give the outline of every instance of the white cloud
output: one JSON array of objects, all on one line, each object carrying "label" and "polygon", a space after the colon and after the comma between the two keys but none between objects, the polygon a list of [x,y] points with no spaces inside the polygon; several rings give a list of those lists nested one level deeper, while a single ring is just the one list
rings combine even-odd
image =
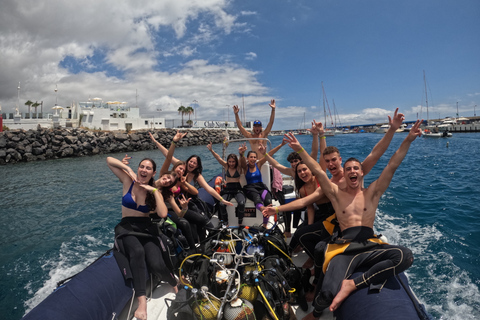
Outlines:
[{"label": "white cloud", "polygon": [[251,11],[242,11],[241,10],[240,15],[245,16],[257,15],[257,12]]},{"label": "white cloud", "polygon": [[253,60],[257,58],[257,54],[253,52],[249,52],[247,53],[246,54],[246,58],[244,59],[249,60]]},{"label": "white cloud", "polygon": [[[17,102],[17,84],[21,80],[20,101],[20,110],[25,111],[24,100],[44,101],[45,106],[53,105],[55,101],[54,87],[58,84],[58,104],[63,105],[97,96],[107,100],[127,101],[131,105],[135,104],[135,93],[138,89],[138,104],[144,112],[155,112],[160,107],[164,116],[178,117],[177,110],[180,103],[188,105],[195,99],[199,102],[199,114],[211,120],[217,117],[217,110],[224,110],[227,103],[241,103],[241,94],[245,95],[248,106],[262,102],[268,106],[269,97],[264,95],[269,91],[256,79],[257,73],[241,66],[229,63],[229,56],[217,57],[220,62],[213,63],[196,59],[199,46],[204,46],[233,31],[242,28],[244,24],[236,22],[236,15],[228,13],[229,2],[225,0],[214,0],[118,1],[108,0],[102,1],[86,0],[80,3],[51,0],[41,2],[29,0],[19,2],[8,0],[2,3],[0,15],[0,72],[3,78],[0,90],[0,102],[3,112],[12,112]],[[157,60],[177,57],[192,59],[177,66],[174,71],[161,71],[162,61]],[[61,63],[66,57],[70,57],[69,70],[62,68]],[[174,44],[162,35],[174,33]]]}]

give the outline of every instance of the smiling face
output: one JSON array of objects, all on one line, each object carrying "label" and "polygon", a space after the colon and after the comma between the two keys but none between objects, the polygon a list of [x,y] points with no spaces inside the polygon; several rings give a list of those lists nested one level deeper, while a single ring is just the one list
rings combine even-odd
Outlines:
[{"label": "smiling face", "polygon": [[363,172],[361,163],[357,160],[350,160],[350,159],[345,163],[344,170],[344,177],[348,187],[354,188],[362,187]]},{"label": "smiling face", "polygon": [[194,171],[198,166],[198,161],[196,157],[193,157],[188,161],[187,166],[187,171],[190,172]]},{"label": "smiling face", "polygon": [[257,159],[257,154],[255,152],[251,151],[248,154],[247,158],[248,164],[249,166],[254,167]]},{"label": "smiling face", "polygon": [[137,178],[138,182],[145,184],[148,184],[150,180],[155,174],[156,173],[155,168],[156,167],[154,163],[150,160],[145,159],[141,161],[137,171]]},{"label": "smiling face", "polygon": [[160,179],[156,182],[162,187],[169,187],[173,184],[174,184],[176,179],[175,178],[172,174],[165,174],[160,177]]},{"label": "smiling face", "polygon": [[296,166],[296,171],[298,176],[302,181],[307,182],[312,178],[312,174],[310,170],[305,164],[301,163]]},{"label": "smiling face", "polygon": [[179,176],[183,176],[185,171],[185,165],[183,164],[179,164],[181,165],[176,166],[174,170],[177,175]]},{"label": "smiling face", "polygon": [[228,160],[228,167],[231,169],[235,169],[237,166],[237,161],[236,163],[235,159],[231,158],[229,159]]},{"label": "smiling face", "polygon": [[326,163],[327,168],[333,176],[339,175],[343,172],[342,167],[342,159],[338,153],[334,152],[323,156]]}]

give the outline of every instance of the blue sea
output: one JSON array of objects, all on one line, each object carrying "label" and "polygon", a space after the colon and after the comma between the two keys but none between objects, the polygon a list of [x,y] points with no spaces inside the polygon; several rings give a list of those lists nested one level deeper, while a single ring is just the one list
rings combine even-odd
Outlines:
[{"label": "blue sea", "polygon": [[[0,166],[0,273],[0,319],[19,319],[52,292],[57,282],[78,272],[113,245],[113,229],[121,217],[121,184],[106,166],[106,154],[89,157],[64,159]],[[478,207],[480,203],[480,133],[454,133],[452,138],[417,138],[380,202],[375,223],[376,231],[387,236],[390,243],[407,246],[415,253],[415,263],[407,272],[412,288],[429,313],[436,319],[480,319],[480,216]],[[363,160],[381,138],[380,134],[366,133],[344,135],[327,138],[327,144],[338,146],[343,159],[354,157]],[[204,145],[177,149],[175,156],[183,160],[193,153],[202,156],[205,178],[209,178],[220,171],[220,167]],[[366,178],[366,186],[377,177],[407,133],[397,133],[385,154]],[[158,150],[130,153],[135,168],[143,157],[151,157],[161,164],[164,158]],[[287,166],[286,157],[292,149],[285,145],[274,157]],[[311,143],[311,135],[300,135],[299,140],[308,150]],[[282,136],[270,137],[273,147],[281,142]],[[221,153],[221,145],[213,145],[216,152]],[[229,147],[229,152],[237,152],[237,145]],[[125,154],[112,154],[119,159]]]}]

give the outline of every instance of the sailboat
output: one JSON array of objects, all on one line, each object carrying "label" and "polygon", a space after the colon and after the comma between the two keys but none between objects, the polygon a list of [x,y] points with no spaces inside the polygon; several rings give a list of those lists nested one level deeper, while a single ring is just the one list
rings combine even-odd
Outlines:
[{"label": "sailboat", "polygon": [[[322,82],[322,88],[323,100],[324,118],[324,135],[327,136],[335,136],[335,131],[331,129],[327,129],[327,125],[326,107],[326,103],[327,105],[330,113],[330,109],[328,105],[328,101],[326,97],[326,94],[324,89],[323,80]],[[331,124],[332,126],[333,124],[333,120]],[[331,118],[331,113],[330,116]]]},{"label": "sailboat", "polygon": [[427,125],[423,133],[423,136],[427,138],[435,138],[450,137],[453,135],[448,130],[441,132],[439,130],[438,126],[429,125],[428,101],[428,97],[426,81],[425,71],[423,71],[424,82],[425,90],[426,105],[427,115]]},{"label": "sailboat", "polygon": [[333,106],[334,110],[335,131],[335,135],[338,134],[342,134],[345,132],[343,131],[337,127],[337,119],[340,126],[341,126],[340,118],[337,112],[336,106],[334,100],[332,99]]}]

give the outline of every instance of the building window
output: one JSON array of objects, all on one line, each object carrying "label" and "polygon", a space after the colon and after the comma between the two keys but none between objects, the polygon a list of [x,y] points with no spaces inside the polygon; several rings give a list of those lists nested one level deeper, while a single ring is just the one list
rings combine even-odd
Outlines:
[{"label": "building window", "polygon": [[148,120],[146,120],[145,123],[145,125],[148,125]]}]

